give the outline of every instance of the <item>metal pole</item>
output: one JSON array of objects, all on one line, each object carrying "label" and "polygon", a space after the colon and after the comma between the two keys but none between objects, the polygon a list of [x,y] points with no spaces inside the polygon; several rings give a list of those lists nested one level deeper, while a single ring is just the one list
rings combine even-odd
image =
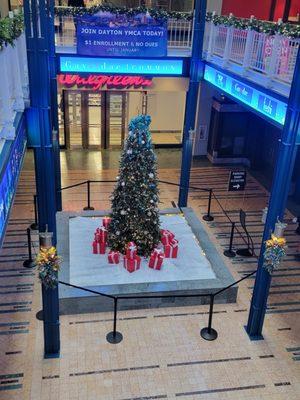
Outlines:
[{"label": "metal pole", "polygon": [[196,119],[199,83],[203,76],[204,66],[202,59],[202,53],[204,36],[206,8],[206,0],[195,0],[194,13],[193,34],[192,53],[190,61],[190,76],[189,87],[186,98],[185,112],[182,147],[182,157],[180,183],[179,198],[178,203],[179,207],[186,207],[187,205],[189,181],[190,181],[190,173],[192,161],[192,148],[190,138],[190,130],[195,130],[195,123]]},{"label": "metal pole", "polygon": [[235,250],[234,252],[232,249],[233,241],[235,225],[235,222],[232,222],[231,231],[230,240],[229,249],[224,251],[223,254],[227,257],[232,258],[236,256]]},{"label": "metal pole", "polygon": [[117,306],[118,298],[116,297],[114,297],[114,314],[113,327],[113,331],[109,332],[106,337],[107,341],[112,344],[115,344],[120,343],[123,339],[123,335],[119,332],[116,330],[117,320]]},{"label": "metal pole", "polygon": [[91,207],[90,201],[91,203],[90,192],[90,183],[91,183],[89,179],[87,182],[87,206],[82,209],[85,210],[94,210],[94,207]]},{"label": "metal pole", "polygon": [[200,332],[201,337],[206,340],[211,341],[217,339],[218,335],[217,331],[216,330],[212,328],[212,321],[214,302],[214,294],[211,294],[210,297],[210,304],[209,313],[208,326],[202,329]]},{"label": "metal pole", "polygon": [[34,218],[35,222],[31,224],[30,228],[33,230],[38,230],[39,228],[38,223],[37,206],[37,195],[35,195],[33,196],[34,210]]},{"label": "metal pole", "polygon": [[300,142],[299,132],[300,126],[300,51],[298,51],[295,68],[288,103],[286,117],[281,139],[279,141],[278,156],[274,174],[267,216],[263,236],[261,248],[253,294],[246,331],[252,340],[256,340],[263,339],[262,332],[267,302],[271,280],[271,276],[267,270],[263,267],[265,245],[265,241],[270,238],[270,232],[273,231],[278,218],[282,220],[284,215],[293,170],[295,161],[295,154],[297,150],[297,146]]},{"label": "metal pole", "polygon": [[31,241],[31,232],[30,228],[27,228],[26,233],[27,231],[27,239],[28,255],[28,259],[23,262],[23,267],[28,268],[33,268],[35,267],[35,263],[32,258]]},{"label": "metal pole", "polygon": [[203,220],[208,221],[213,221],[214,219],[214,217],[210,214],[211,210],[212,193],[214,191],[211,189],[209,190],[208,207],[207,214],[203,216]]}]

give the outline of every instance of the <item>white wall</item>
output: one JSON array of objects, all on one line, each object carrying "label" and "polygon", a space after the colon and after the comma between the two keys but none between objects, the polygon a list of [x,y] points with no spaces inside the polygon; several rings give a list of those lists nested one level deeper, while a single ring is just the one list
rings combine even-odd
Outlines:
[{"label": "white wall", "polygon": [[[196,134],[193,155],[207,155],[207,147],[211,115],[212,99],[214,95],[218,92],[208,84],[202,81],[200,85],[197,110],[196,123]],[[204,140],[200,138],[201,131],[206,133]]]},{"label": "white wall", "polygon": [[154,131],[182,131],[183,127],[185,106],[185,102],[186,92],[148,92],[148,108],[147,113],[151,116],[152,120],[151,129]]}]

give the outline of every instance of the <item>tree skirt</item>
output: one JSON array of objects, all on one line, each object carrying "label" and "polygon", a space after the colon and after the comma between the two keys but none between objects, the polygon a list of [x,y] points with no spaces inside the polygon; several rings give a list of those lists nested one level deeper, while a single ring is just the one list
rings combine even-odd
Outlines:
[{"label": "tree skirt", "polygon": [[178,215],[161,215],[161,228],[169,230],[174,233],[176,238],[179,242],[179,249],[177,259],[168,258],[164,259],[161,270],[154,270],[148,267],[148,259],[142,258],[141,268],[133,273],[129,273],[123,266],[123,257],[121,256],[120,264],[109,264],[107,255],[110,248],[107,248],[105,255],[95,254],[92,253],[92,243],[96,228],[102,226],[102,218],[94,217],[74,217],[69,220],[70,260],[70,282],[76,285],[88,286],[139,283],[164,282],[188,280],[195,280],[216,279],[210,263],[205,256],[198,242],[184,216]]}]

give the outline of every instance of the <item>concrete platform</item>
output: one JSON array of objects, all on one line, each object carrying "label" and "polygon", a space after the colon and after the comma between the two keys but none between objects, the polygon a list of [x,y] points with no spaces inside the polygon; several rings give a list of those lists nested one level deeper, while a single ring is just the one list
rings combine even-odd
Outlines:
[{"label": "concrete platform", "polygon": [[[171,230],[179,241],[179,254],[177,259],[165,259],[161,271],[156,271],[148,268],[146,259],[142,260],[141,270],[129,274],[123,267],[122,260],[119,265],[112,265],[107,263],[107,255],[93,255],[91,249],[91,242],[95,229],[101,225],[101,217],[108,214],[108,211],[63,212],[57,213],[57,222],[58,252],[63,258],[60,280],[79,286],[109,294],[118,295],[167,295],[205,293],[212,293],[233,283],[233,279],[222,259],[207,234],[198,218],[191,208],[184,208],[182,212],[178,209],[173,208],[161,211],[161,227]],[[114,304],[111,299],[95,295],[73,288],[60,284],[60,314],[71,314],[96,312],[112,310]],[[207,303],[209,299],[204,297],[182,298],[171,297],[156,299],[125,299],[119,301],[119,309],[134,309],[154,307],[182,306]],[[233,287],[216,297],[217,303],[236,302],[237,288]]]}]

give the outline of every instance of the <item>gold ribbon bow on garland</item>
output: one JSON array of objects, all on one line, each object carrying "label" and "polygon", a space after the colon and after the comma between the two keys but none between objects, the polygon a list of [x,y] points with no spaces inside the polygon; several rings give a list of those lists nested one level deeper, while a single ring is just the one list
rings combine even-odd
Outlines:
[{"label": "gold ribbon bow on garland", "polygon": [[267,269],[270,274],[272,274],[274,270],[278,268],[282,260],[286,254],[286,240],[282,237],[276,237],[276,236],[272,234],[270,239],[265,242],[266,247],[263,256],[264,256],[264,260],[263,267]]},{"label": "gold ribbon bow on garland", "polygon": [[39,253],[36,258],[36,263],[38,267],[39,273],[39,278],[42,284],[47,288],[53,289],[57,286],[58,282],[58,272],[60,268],[60,264],[62,259],[57,254],[56,248],[54,246],[47,248],[41,247]]}]

